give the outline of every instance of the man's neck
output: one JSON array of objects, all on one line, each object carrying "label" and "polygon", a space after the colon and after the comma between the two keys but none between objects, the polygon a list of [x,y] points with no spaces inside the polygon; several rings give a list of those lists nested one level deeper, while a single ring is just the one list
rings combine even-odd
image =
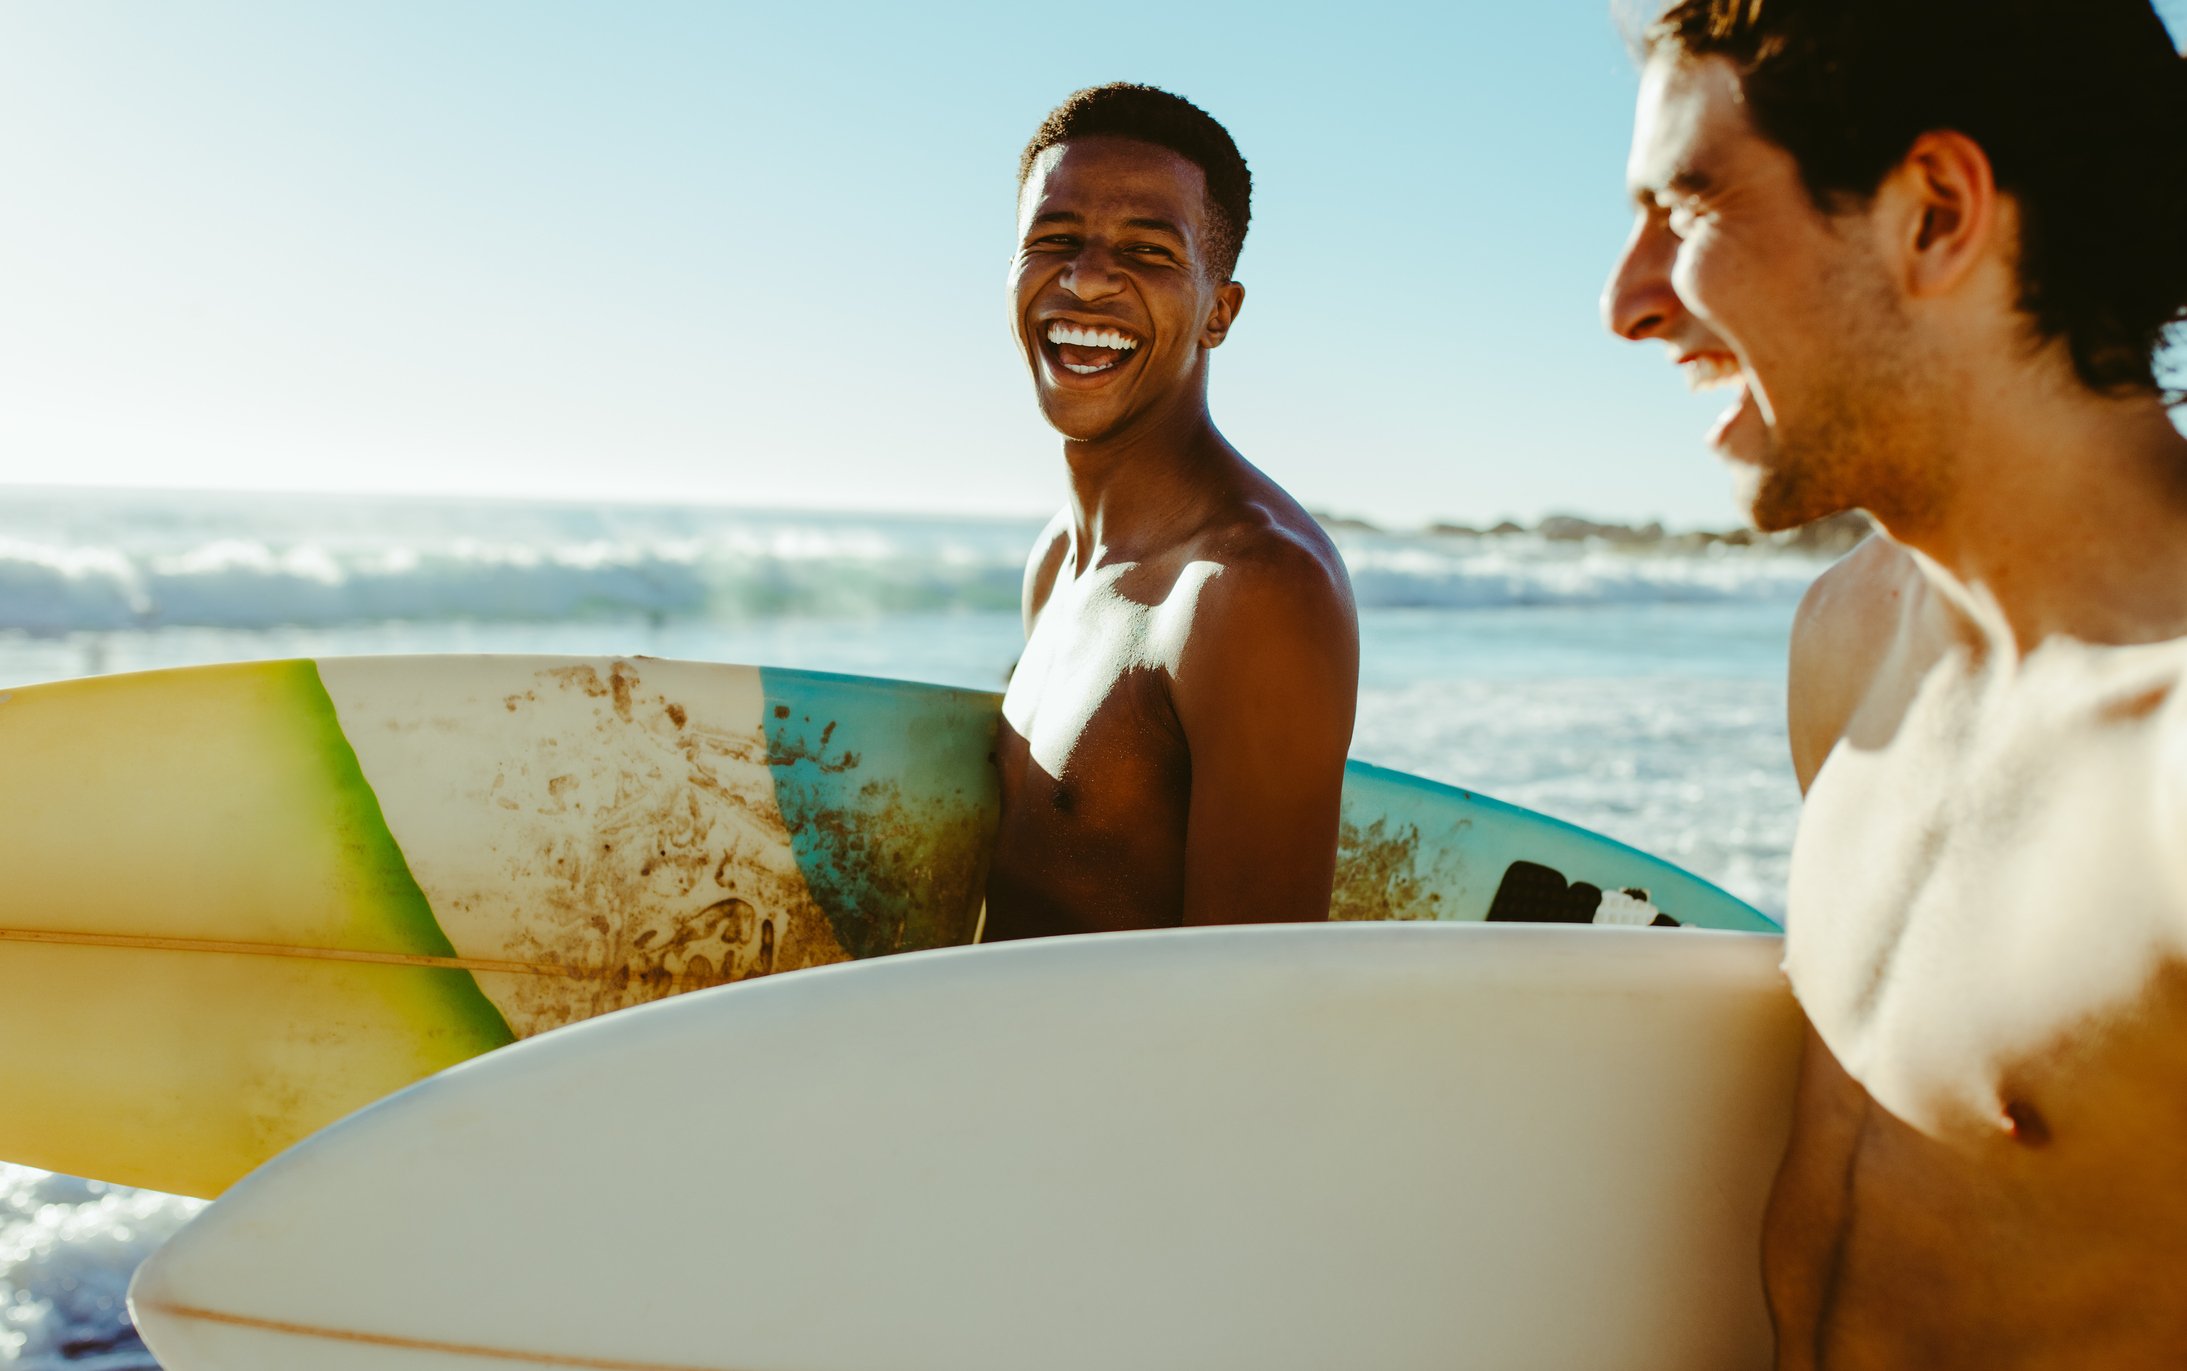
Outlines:
[{"label": "man's neck", "polygon": [[2119,646],[2187,636],[2187,443],[2156,396],[2106,397],[2052,375],[1998,387],[1961,411],[1966,419],[1951,436],[1949,491],[1938,508],[1917,519],[1878,514],[1889,533],[1915,550],[1948,600],[2000,649],[2022,657],[2052,636]]},{"label": "man's neck", "polygon": [[1170,542],[1202,522],[1210,502],[1240,458],[1215,427],[1202,398],[1171,413],[1150,415],[1124,432],[1089,441],[1064,441],[1079,572],[1085,571],[1096,548],[1108,548],[1129,558]]}]

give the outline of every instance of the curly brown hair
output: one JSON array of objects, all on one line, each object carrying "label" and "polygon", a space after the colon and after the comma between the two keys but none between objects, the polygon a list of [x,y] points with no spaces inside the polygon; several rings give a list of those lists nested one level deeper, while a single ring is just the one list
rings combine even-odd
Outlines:
[{"label": "curly brown hair", "polygon": [[1169,149],[1197,165],[1206,178],[1211,239],[1210,267],[1219,282],[1231,278],[1250,220],[1251,174],[1231,135],[1214,118],[1188,100],[1152,86],[1119,82],[1076,91],[1046,117],[1021,154],[1017,180],[1021,191],[1040,153],[1075,137],[1111,136],[1133,139]]},{"label": "curly brown hair", "polygon": [[2021,305],[2044,339],[2063,339],[2083,383],[2108,393],[2157,390],[2175,404],[2183,393],[2159,385],[2156,362],[2172,329],[2187,320],[2187,66],[2149,0],[1673,0],[1638,36],[1644,53],[1725,58],[1735,66],[1756,128],[1794,156],[1811,198],[1826,212],[1866,203],[1923,132],[1951,129],[1977,141],[2019,209]]}]

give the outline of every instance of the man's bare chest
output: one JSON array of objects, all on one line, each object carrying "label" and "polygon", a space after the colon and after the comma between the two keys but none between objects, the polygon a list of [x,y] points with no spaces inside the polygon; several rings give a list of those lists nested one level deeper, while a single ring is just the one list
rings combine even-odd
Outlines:
[{"label": "man's bare chest", "polygon": [[1190,769],[1170,698],[1169,669],[1156,612],[1138,606],[1052,604],[1036,625],[1006,693],[1003,761],[1006,789],[1027,797],[1038,790],[1052,808],[1073,815],[1078,822],[1096,822],[1112,808],[1127,819],[1144,817],[1149,805],[1181,786]]},{"label": "man's bare chest", "polygon": [[1992,1137],[2020,1100],[2041,1099],[2047,1109],[2073,1111],[2076,1096],[2100,1088],[2106,1071],[2088,1069],[2106,1041],[2123,1047],[2135,1026],[2187,1018],[2177,987],[2187,913],[2160,874],[2163,842],[2155,710],[2134,716],[2133,693],[2080,680],[2020,682],[2021,694],[1940,678],[1886,718],[1858,718],[1811,786],[1794,856],[1786,965],[1808,1015],[1838,1058],[1887,1109],[1928,1132]]}]

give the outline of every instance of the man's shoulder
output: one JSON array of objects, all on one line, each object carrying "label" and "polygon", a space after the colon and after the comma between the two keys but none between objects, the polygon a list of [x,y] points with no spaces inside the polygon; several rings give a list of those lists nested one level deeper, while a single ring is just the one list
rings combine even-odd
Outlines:
[{"label": "man's shoulder", "polygon": [[1882,625],[1879,611],[1886,611],[1920,586],[1921,577],[1911,552],[1887,535],[1879,533],[1869,536],[1817,576],[1804,595],[1795,618],[1795,634],[1827,635],[1838,640],[1888,636],[1887,625]]},{"label": "man's shoulder", "polygon": [[1052,572],[1069,550],[1072,535],[1073,521],[1069,509],[1063,509],[1055,513],[1045,525],[1035,539],[1029,561],[1029,566],[1035,568],[1045,567]]},{"label": "man's shoulder", "polygon": [[1052,592],[1064,562],[1069,554],[1072,535],[1072,520],[1069,510],[1065,509],[1054,515],[1036,539],[1028,559],[1022,589],[1022,608],[1028,627]]},{"label": "man's shoulder", "polygon": [[1296,507],[1257,501],[1239,506],[1196,538],[1190,561],[1202,571],[1203,581],[1192,601],[1194,620],[1241,620],[1245,626],[1283,627],[1272,615],[1310,625],[1339,621],[1350,625],[1357,619],[1347,570],[1331,538],[1312,517]]},{"label": "man's shoulder", "polygon": [[1174,597],[1163,637],[1173,703],[1195,749],[1209,742],[1262,749],[1278,746],[1341,757],[1350,737],[1356,705],[1359,646],[1356,608],[1342,557],[1321,527],[1302,511],[1261,508],[1209,525],[1195,541],[1182,575],[1194,582],[1188,594]]},{"label": "man's shoulder", "polygon": [[1795,766],[1804,790],[1835,745],[1927,588],[1912,554],[1884,533],[1870,537],[1816,578],[1803,597],[1793,622],[1788,678],[1788,723]]}]

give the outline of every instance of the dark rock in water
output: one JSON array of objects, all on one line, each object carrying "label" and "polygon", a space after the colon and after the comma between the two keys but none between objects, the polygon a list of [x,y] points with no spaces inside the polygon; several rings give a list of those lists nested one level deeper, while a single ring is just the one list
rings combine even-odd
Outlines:
[{"label": "dark rock in water", "polygon": [[[1595,542],[1634,552],[1658,552],[1671,555],[1702,555],[1717,547],[1755,548],[1818,557],[1837,557],[1854,548],[1875,527],[1865,514],[1853,510],[1791,530],[1765,535],[1745,527],[1725,531],[1693,530],[1670,533],[1659,520],[1637,525],[1594,520],[1571,514],[1549,514],[1531,529],[1507,518],[1486,529],[1450,521],[1432,522],[1421,531],[1425,537],[1477,539],[1532,533],[1549,541],[1561,543]],[[1316,512],[1315,519],[1330,532],[1381,533],[1385,531],[1367,520]]]},{"label": "dark rock in water", "polygon": [[1576,516],[1552,515],[1542,519],[1535,530],[1543,537],[1551,541],[1581,541],[1597,535],[1605,526]]},{"label": "dark rock in water", "polygon": [[1536,531],[1552,542],[1598,540],[1621,545],[1658,543],[1664,538],[1665,530],[1659,521],[1636,527],[1622,524],[1601,523],[1570,515],[1551,515],[1542,520]]},{"label": "dark rock in water", "polygon": [[1715,546],[1756,547],[1808,556],[1837,557],[1852,549],[1873,531],[1872,521],[1861,511],[1849,511],[1793,529],[1765,535],[1745,527],[1721,532],[1693,531],[1670,536],[1661,542],[1665,550],[1682,553],[1702,553]]}]

